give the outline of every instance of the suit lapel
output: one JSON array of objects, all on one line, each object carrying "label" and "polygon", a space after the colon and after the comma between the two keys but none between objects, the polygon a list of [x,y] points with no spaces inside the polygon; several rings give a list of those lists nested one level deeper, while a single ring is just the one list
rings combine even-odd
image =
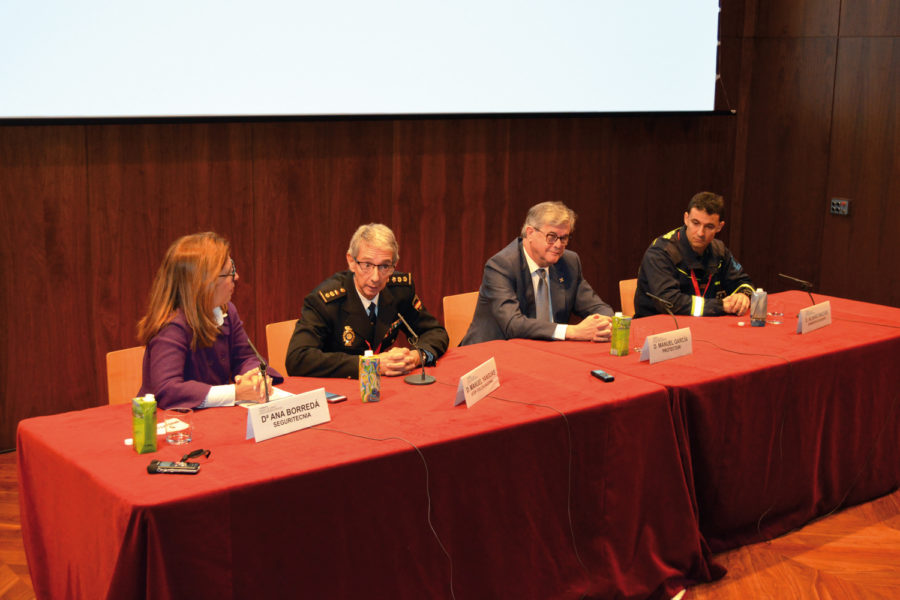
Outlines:
[{"label": "suit lapel", "polygon": [[519,252],[518,254],[519,258],[520,266],[519,270],[520,276],[519,288],[522,292],[523,301],[520,305],[525,309],[521,311],[529,318],[536,318],[536,305],[534,293],[534,286],[532,280],[532,276],[527,262],[525,258],[524,249],[520,239],[518,244]]},{"label": "suit lapel", "polygon": [[392,292],[386,287],[380,292],[378,304],[377,318],[375,328],[373,350],[379,353],[381,344],[389,332],[391,325],[397,318],[397,313]]}]

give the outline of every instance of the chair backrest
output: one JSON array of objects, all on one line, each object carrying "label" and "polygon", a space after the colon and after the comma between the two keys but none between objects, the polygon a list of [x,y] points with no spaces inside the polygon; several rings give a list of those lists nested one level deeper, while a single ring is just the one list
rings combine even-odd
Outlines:
[{"label": "chair backrest", "polygon": [[456,347],[465,335],[473,319],[478,297],[478,291],[443,297],[443,313],[445,328],[448,332],[450,348]]},{"label": "chair backrest", "polygon": [[130,402],[137,394],[140,389],[142,381],[142,365],[145,349],[144,345],[106,353],[106,357],[109,404],[117,404]]},{"label": "chair backrest", "polygon": [[634,299],[637,283],[637,278],[632,279],[620,280],[619,285],[621,311],[624,316],[633,316],[635,312],[634,303]]},{"label": "chair backrest", "polygon": [[297,319],[293,319],[285,321],[267,324],[266,327],[266,335],[269,366],[276,370],[283,376],[287,376],[285,364],[286,354],[290,340],[296,325]]}]

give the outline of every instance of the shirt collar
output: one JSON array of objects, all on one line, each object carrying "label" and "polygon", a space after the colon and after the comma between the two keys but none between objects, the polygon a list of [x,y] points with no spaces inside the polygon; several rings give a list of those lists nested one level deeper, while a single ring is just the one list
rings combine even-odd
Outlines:
[{"label": "shirt collar", "polygon": [[371,300],[362,295],[354,283],[354,289],[358,295],[360,299],[364,309],[368,312],[369,305],[374,303],[376,307],[376,312],[378,307],[378,301],[380,297],[380,292]]},{"label": "shirt collar", "polygon": [[[527,251],[523,247],[522,251],[524,255],[527,264],[529,268],[529,273],[534,275],[535,271],[540,268],[536,262],[530,257]],[[544,267],[547,271],[549,276],[549,267]]]}]

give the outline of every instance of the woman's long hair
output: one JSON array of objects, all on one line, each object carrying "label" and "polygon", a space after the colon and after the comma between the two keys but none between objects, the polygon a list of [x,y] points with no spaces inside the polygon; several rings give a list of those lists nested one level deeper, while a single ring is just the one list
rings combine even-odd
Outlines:
[{"label": "woman's long hair", "polygon": [[218,328],[213,315],[213,296],[220,272],[224,267],[230,253],[230,243],[212,231],[182,237],[170,246],[152,284],[147,313],[137,324],[139,343],[145,344],[171,321],[177,309],[182,309],[186,320],[194,333],[190,349],[212,346],[218,333]]}]

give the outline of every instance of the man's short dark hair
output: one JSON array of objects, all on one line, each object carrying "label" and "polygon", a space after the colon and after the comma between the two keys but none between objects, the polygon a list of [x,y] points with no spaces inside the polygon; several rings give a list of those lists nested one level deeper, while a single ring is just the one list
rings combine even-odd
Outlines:
[{"label": "man's short dark hair", "polygon": [[696,208],[704,211],[711,215],[718,215],[721,221],[724,216],[724,200],[722,196],[711,192],[704,192],[696,193],[691,199],[687,208],[687,212],[690,213],[691,209]]}]

